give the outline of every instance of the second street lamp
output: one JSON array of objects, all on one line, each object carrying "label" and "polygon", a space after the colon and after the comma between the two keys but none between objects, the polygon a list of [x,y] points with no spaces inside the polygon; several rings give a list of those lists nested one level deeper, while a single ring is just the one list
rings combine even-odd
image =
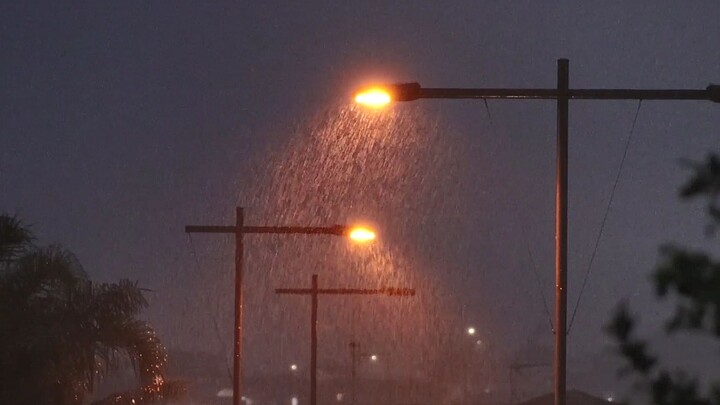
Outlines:
[{"label": "second street lamp", "polygon": [[557,62],[557,87],[548,89],[518,88],[424,88],[418,83],[405,83],[376,86],[360,90],[355,97],[356,102],[375,108],[379,108],[388,104],[392,101],[411,101],[421,99],[525,99],[556,100],[557,106],[556,196],[555,268],[556,282],[555,288],[556,303],[554,336],[555,340],[554,379],[555,405],[565,405],[566,383],[567,288],[567,220],[568,138],[568,100],[703,100],[720,102],[720,85],[710,85],[703,89],[569,89],[569,60],[560,58]]},{"label": "second street lamp", "polygon": [[233,368],[233,405],[240,405],[242,394],[242,347],[243,325],[243,300],[242,296],[243,262],[244,247],[242,238],[246,234],[277,234],[328,235],[346,237],[357,242],[364,243],[374,240],[376,236],[374,231],[365,227],[356,227],[344,225],[336,225],[323,227],[309,226],[247,226],[244,222],[244,211],[243,207],[236,207],[236,224],[232,226],[217,226],[189,225],[185,227],[186,233],[211,233],[234,234],[236,243],[235,260],[235,292],[234,297],[235,305],[234,345]]}]

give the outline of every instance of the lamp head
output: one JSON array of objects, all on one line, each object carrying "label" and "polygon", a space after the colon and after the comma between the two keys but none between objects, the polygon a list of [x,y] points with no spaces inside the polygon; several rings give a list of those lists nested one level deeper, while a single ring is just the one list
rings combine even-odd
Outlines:
[{"label": "lamp head", "polygon": [[355,101],[360,104],[373,108],[381,108],[394,101],[412,101],[419,98],[421,87],[419,83],[414,82],[412,83],[400,83],[370,86],[359,90],[355,96]]}]

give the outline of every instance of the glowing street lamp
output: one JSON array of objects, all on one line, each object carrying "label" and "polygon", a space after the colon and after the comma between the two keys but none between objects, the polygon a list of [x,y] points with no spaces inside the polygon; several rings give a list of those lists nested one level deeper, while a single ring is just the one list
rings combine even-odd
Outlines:
[{"label": "glowing street lamp", "polygon": [[377,362],[378,360],[378,355],[374,354],[373,353],[370,357],[370,360],[373,362]]},{"label": "glowing street lamp", "polygon": [[298,367],[296,364],[292,364],[290,367],[291,370],[293,371],[297,371]]},{"label": "glowing street lamp", "polygon": [[348,237],[352,240],[356,242],[365,243],[373,241],[376,237],[376,233],[372,230],[368,228],[357,226],[359,227],[354,227],[350,229],[348,233]]},{"label": "glowing street lamp", "polygon": [[473,327],[468,327],[467,330],[467,334],[471,336],[474,336],[476,333],[476,329]]},{"label": "glowing street lamp", "polygon": [[378,109],[386,106],[392,102],[399,101],[412,101],[420,98],[421,86],[417,83],[400,83],[398,84],[391,84],[380,86],[369,87],[361,89],[356,93],[354,98],[357,103],[368,107]]},{"label": "glowing street lamp", "polygon": [[364,90],[355,95],[355,101],[360,104],[365,105],[372,108],[381,108],[390,103],[392,100],[391,94],[385,89],[377,87]]}]

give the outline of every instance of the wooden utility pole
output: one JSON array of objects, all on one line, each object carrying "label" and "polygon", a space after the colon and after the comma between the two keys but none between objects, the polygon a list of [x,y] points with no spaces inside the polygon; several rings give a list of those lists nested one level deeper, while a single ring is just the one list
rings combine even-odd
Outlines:
[{"label": "wooden utility pole", "polygon": [[274,290],[278,294],[310,295],[312,300],[310,324],[311,332],[311,345],[310,349],[311,357],[310,365],[311,367],[310,390],[310,405],[317,405],[317,320],[318,298],[319,294],[330,295],[376,295],[399,296],[415,296],[415,290],[406,288],[398,288],[360,289],[337,288],[321,289],[318,286],[318,278],[317,274],[312,274],[311,289],[303,288],[281,288]]},{"label": "wooden utility pole", "polygon": [[210,233],[231,234],[235,235],[235,271],[234,294],[234,337],[233,374],[233,405],[241,405],[242,391],[243,313],[243,256],[244,252],[243,239],[244,234],[290,234],[346,236],[351,228],[343,225],[337,225],[326,227],[292,226],[244,226],[244,211],[243,207],[236,207],[236,220],[234,226],[205,226],[189,225],[185,227],[186,233]]},{"label": "wooden utility pole", "polygon": [[244,252],[243,241],[243,236],[245,232],[244,221],[244,209],[241,207],[236,207],[236,222],[234,226],[186,226],[185,233],[216,233],[235,234],[234,305],[233,374],[233,405],[240,405],[242,392],[242,370],[241,366],[242,362],[243,308],[243,282],[243,256]]}]

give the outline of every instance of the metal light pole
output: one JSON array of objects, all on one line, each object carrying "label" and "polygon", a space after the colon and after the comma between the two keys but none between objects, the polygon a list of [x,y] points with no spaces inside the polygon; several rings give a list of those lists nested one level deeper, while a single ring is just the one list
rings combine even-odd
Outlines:
[{"label": "metal light pole", "polygon": [[[242,207],[236,207],[236,217],[235,238],[236,243],[235,260],[234,310],[234,318],[235,322],[234,329],[233,381],[233,405],[240,405],[242,392],[242,370],[241,366],[242,362],[243,302],[242,292],[244,245],[243,246],[244,210]],[[186,228],[187,233],[191,231]]]},{"label": "metal light pole", "polygon": [[356,102],[377,108],[394,101],[411,101],[422,99],[543,99],[557,100],[556,200],[555,263],[555,293],[556,301],[554,341],[554,375],[555,405],[565,405],[566,383],[567,289],[567,238],[568,158],[568,132],[569,100],[704,100],[720,102],[720,85],[709,85],[705,90],[671,89],[656,90],[644,89],[569,89],[569,60],[560,58],[557,62],[557,87],[553,89],[501,88],[422,88],[419,83],[404,83],[366,89],[358,93],[355,98]]},{"label": "metal light pole", "polygon": [[317,320],[318,298],[318,294],[335,295],[376,295],[399,296],[415,296],[415,289],[399,288],[361,289],[335,288],[329,289],[322,289],[318,288],[318,275],[313,273],[311,289],[295,288],[280,288],[275,290],[277,294],[311,295],[312,304],[311,309],[311,346],[310,350],[311,356],[310,401],[310,405],[317,405]]},{"label": "metal light pole", "polygon": [[[475,357],[467,354],[463,356],[463,379],[462,383],[463,391],[463,401],[465,404],[472,403],[468,399],[476,393],[470,393],[470,360]],[[474,349],[478,344],[479,340],[476,340],[477,336],[476,335],[477,331],[475,327],[471,326],[465,330],[467,336],[471,338],[469,339],[475,341],[472,345]],[[461,347],[464,353],[466,349],[467,343],[463,343]]]},{"label": "metal light pole", "polygon": [[555,299],[554,380],[555,405],[565,405],[566,385],[567,329],[567,230],[568,172],[568,110],[569,66],[568,59],[559,59],[557,67],[557,136],[556,169],[556,204],[555,279]]},{"label": "metal light pole", "polygon": [[[233,367],[233,405],[241,405],[242,391],[243,307],[243,257],[244,251],[243,238],[244,234],[290,234],[348,236],[354,239],[363,240],[369,240],[374,239],[374,232],[363,228],[353,228],[343,225],[337,225],[325,227],[291,226],[244,226],[244,211],[243,207],[236,207],[236,222],[234,226],[205,226],[189,225],[185,227],[185,233],[211,233],[234,234],[236,243],[235,256],[234,310],[234,344]],[[357,237],[352,235],[357,230]]]}]

